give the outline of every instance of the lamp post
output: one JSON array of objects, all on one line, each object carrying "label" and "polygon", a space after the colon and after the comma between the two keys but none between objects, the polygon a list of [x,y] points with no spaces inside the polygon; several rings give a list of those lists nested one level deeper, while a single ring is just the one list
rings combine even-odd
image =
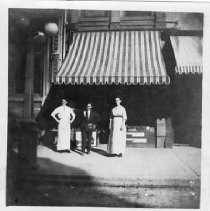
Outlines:
[{"label": "lamp post", "polygon": [[[33,118],[33,106],[34,86],[34,45],[43,45],[47,39],[46,35],[52,37],[50,36],[54,36],[58,34],[58,27],[56,23],[47,23],[44,28],[45,33],[41,31],[37,31],[34,33],[35,30],[32,27],[31,29],[28,36],[29,36],[27,47],[26,65],[25,78],[25,82],[24,101],[24,109],[23,116],[25,120],[29,120]],[[19,19],[22,20],[23,26],[28,26],[29,21],[24,18]]]}]

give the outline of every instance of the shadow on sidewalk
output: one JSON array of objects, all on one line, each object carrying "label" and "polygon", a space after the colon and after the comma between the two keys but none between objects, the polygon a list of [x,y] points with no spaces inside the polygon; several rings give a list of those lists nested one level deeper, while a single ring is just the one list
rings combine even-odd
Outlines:
[{"label": "shadow on sidewalk", "polygon": [[105,191],[100,188],[94,180],[93,177],[86,172],[82,169],[69,166],[53,161],[47,158],[40,158],[39,162],[47,166],[51,166],[59,172],[68,171],[76,172],[75,176],[61,175],[45,174],[38,169],[31,171],[23,171],[23,169],[20,171],[18,167],[17,154],[14,152],[9,154],[8,158],[7,167],[7,179],[6,202],[6,206],[68,206],[91,207],[137,207],[141,208],[146,207],[142,204],[129,201],[119,196],[114,194],[107,189]]},{"label": "shadow on sidewalk", "polygon": [[42,145],[52,150],[52,151],[56,151],[56,145],[54,136],[52,135],[53,134],[48,132],[48,134],[46,134],[40,137],[39,141],[41,145]]},{"label": "shadow on sidewalk", "polygon": [[103,156],[108,156],[108,153],[104,150],[97,148],[91,148],[91,152],[92,151]]}]

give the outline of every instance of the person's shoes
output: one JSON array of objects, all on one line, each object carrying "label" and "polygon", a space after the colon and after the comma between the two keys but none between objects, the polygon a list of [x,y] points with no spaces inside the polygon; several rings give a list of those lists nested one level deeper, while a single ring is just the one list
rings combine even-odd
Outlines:
[{"label": "person's shoes", "polygon": [[114,154],[107,154],[107,157],[116,157],[118,155]]},{"label": "person's shoes", "polygon": [[122,157],[122,153],[119,153],[119,157]]},{"label": "person's shoes", "polygon": [[88,151],[87,153],[89,156],[90,152],[90,151]]},{"label": "person's shoes", "polygon": [[84,156],[84,152],[83,153],[82,151],[81,156]]}]

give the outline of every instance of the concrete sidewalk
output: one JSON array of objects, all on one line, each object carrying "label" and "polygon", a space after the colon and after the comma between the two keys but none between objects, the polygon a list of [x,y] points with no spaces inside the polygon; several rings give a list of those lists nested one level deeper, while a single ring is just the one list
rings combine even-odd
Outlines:
[{"label": "concrete sidewalk", "polygon": [[27,178],[29,179],[41,181],[44,183],[48,182],[59,183],[66,183],[87,185],[120,186],[147,187],[166,187],[170,186],[177,187],[200,187],[201,149],[190,147],[175,146],[171,149],[163,148],[127,148],[125,154],[122,158],[116,157],[106,157],[106,145],[100,145],[94,148],[93,147],[90,155],[81,156],[77,151],[69,153],[58,153],[44,146],[38,145],[38,164],[39,168],[27,174]]}]

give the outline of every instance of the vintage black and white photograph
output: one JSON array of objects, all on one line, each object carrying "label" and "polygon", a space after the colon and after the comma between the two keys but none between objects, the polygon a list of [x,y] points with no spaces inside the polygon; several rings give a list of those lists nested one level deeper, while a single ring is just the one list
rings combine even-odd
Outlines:
[{"label": "vintage black and white photograph", "polygon": [[131,208],[163,208],[200,209],[201,193],[202,107],[203,50],[204,13],[197,12],[141,10],[141,7],[131,10],[112,9],[30,8],[17,8],[9,7],[8,12],[8,99],[6,193],[6,206],[90,207]]}]

